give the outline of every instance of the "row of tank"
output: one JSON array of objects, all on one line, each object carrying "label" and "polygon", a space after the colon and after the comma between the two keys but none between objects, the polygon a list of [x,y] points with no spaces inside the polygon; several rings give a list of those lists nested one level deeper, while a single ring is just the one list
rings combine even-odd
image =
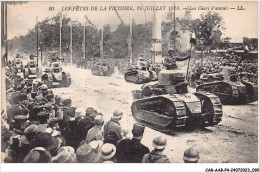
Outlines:
[{"label": "row of tank", "polygon": [[[238,81],[236,75],[235,67],[223,66],[219,68],[218,73],[210,74],[201,79],[195,93],[189,93],[188,88],[189,84],[186,80],[184,73],[176,68],[168,70],[164,69],[158,72],[158,82],[155,84],[144,84],[141,88],[141,90],[136,90],[132,91],[134,101],[131,106],[132,114],[136,121],[161,132],[171,133],[178,129],[191,129],[217,125],[222,119],[222,104],[244,104],[253,102],[258,100],[258,89],[257,85],[246,81]],[[135,79],[136,72],[142,79],[141,74],[150,73],[147,69],[133,69],[125,73],[125,78],[129,83],[129,78]],[[148,74],[146,77],[147,81],[152,81],[147,79]]]},{"label": "row of tank", "polygon": [[[23,62],[23,58],[22,57],[18,57],[13,60],[13,65],[14,63],[17,70],[17,74],[21,76],[26,79],[35,79],[40,78],[42,82],[44,82],[49,88],[58,87],[67,87],[71,85],[71,77],[69,73],[63,71],[61,62],[56,59],[51,59],[49,63],[44,67],[40,68],[37,63],[34,57],[30,57],[30,59],[24,66]],[[44,72],[41,68],[45,68]]]},{"label": "row of tank", "polygon": [[[258,99],[258,86],[252,82],[240,80],[240,82],[237,78],[236,71],[234,67],[230,66],[220,66],[217,73],[208,74],[203,78],[200,79],[197,83],[198,85],[196,89],[198,91],[203,91],[212,93],[218,96],[223,104],[244,104],[253,102]],[[162,68],[147,68],[147,64],[142,66],[135,66],[128,68],[125,74],[125,81],[137,84],[142,84],[158,80],[159,72]]]}]

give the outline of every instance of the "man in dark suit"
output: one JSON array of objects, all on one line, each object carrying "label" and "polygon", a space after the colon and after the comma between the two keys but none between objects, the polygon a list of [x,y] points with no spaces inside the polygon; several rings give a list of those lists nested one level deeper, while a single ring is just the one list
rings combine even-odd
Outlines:
[{"label": "man in dark suit", "polygon": [[116,158],[118,163],[141,163],[142,161],[143,156],[148,153],[149,153],[149,149],[144,145],[141,143],[141,139],[142,139],[145,127],[137,123],[135,123],[132,130],[133,138],[131,139],[124,139],[118,142],[116,149],[116,154],[115,158]]}]

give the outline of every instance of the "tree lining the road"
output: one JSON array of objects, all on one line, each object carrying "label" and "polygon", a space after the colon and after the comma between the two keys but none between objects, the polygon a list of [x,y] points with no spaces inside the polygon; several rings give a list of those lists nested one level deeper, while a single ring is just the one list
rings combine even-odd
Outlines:
[{"label": "tree lining the road", "polygon": [[[50,19],[48,18],[39,23],[39,42],[41,42],[43,46],[42,48],[43,52],[54,51],[52,50],[59,52],[59,35],[60,19],[62,16],[62,35],[61,42],[62,56],[65,56],[65,61],[69,61],[70,51],[70,25],[71,19],[65,16],[58,14]],[[192,20],[191,24],[196,33],[196,38],[198,43],[202,37],[204,40],[203,46],[215,47],[220,43],[222,43],[220,39],[222,34],[221,30],[224,30],[224,24],[221,17],[216,13],[207,13],[206,15],[202,15],[200,19]],[[129,26],[121,23],[117,27],[116,31],[112,31],[109,25],[104,25],[104,33],[103,42],[104,56],[111,58],[126,58],[128,53],[127,41],[129,33]],[[135,57],[144,53],[147,55],[150,53],[150,49],[152,45],[152,22],[144,24],[137,24],[133,21],[133,56]],[[25,50],[29,53],[36,54],[37,47],[36,32],[36,28],[30,30],[28,34],[24,36],[16,37],[13,39],[8,41],[9,47],[9,51],[20,52],[24,52]],[[101,29],[96,28],[93,24],[87,24],[85,28],[86,44],[86,58],[90,59],[94,57],[100,57],[100,51]],[[80,61],[83,51],[82,52],[83,38],[83,24],[73,20],[72,34],[73,33],[72,41],[73,59],[75,61]],[[197,49],[201,50],[200,44],[197,44]]]}]

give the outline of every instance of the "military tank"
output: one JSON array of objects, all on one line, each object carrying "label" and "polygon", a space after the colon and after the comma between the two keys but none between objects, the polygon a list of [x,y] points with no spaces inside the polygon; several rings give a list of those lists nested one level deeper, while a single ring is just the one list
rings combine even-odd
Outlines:
[{"label": "military tank", "polygon": [[125,76],[124,74],[125,81],[132,83],[138,84],[142,84],[152,81],[151,78],[151,74],[149,73],[150,72],[145,70],[139,69],[136,67],[129,67],[131,68],[127,68],[126,71]]},{"label": "military tank", "polygon": [[92,66],[91,71],[93,75],[102,76],[110,76],[114,73],[114,69],[107,63],[103,61],[101,61],[93,65],[93,68]]},{"label": "military tank", "polygon": [[218,73],[211,74],[207,75],[202,79],[200,81],[201,84],[196,88],[196,91],[204,91],[212,93],[218,96],[219,97],[222,104],[245,104],[253,102],[257,100],[258,100],[258,88],[256,84],[246,81],[241,80],[240,82],[237,78],[237,77],[235,68],[230,66],[220,66],[219,69]]},{"label": "military tank", "polygon": [[157,73],[149,67],[150,65],[147,61],[142,58],[139,58],[136,66],[133,65],[128,68],[127,69],[125,75],[124,74],[125,81],[132,83],[138,84],[142,84],[147,83],[151,81],[155,81],[158,80]]},{"label": "military tank", "polygon": [[33,79],[35,79],[40,76],[40,72],[38,67],[37,66],[37,65],[34,60],[31,60],[27,62],[27,65],[25,65],[23,73],[24,73],[24,78]]},{"label": "military tank", "polygon": [[41,78],[42,82],[46,84],[49,87],[47,88],[51,88],[55,86],[62,87],[69,87],[71,84],[71,78],[70,74],[63,71],[62,72],[62,67],[60,62],[52,62],[49,66],[49,68],[46,68],[44,72],[46,73],[41,76]]},{"label": "military tank", "polygon": [[216,95],[202,91],[194,93],[189,93],[187,88],[188,84],[185,80],[185,77],[181,70],[176,69],[174,70],[161,70],[159,74],[158,83],[154,85],[150,85],[146,84],[142,86],[142,90],[138,90],[132,91],[133,96],[134,100],[131,107],[132,114],[136,121],[149,127],[159,131],[169,133],[173,133],[176,129],[191,128],[193,129],[199,127],[212,126],[216,125],[221,121],[222,117],[222,105],[219,99]]}]

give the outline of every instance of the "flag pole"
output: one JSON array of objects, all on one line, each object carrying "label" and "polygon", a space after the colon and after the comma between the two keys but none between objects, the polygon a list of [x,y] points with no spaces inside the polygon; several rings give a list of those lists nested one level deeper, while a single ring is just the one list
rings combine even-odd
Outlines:
[{"label": "flag pole", "polygon": [[[61,35],[62,21],[62,17],[61,15],[60,22],[60,28],[59,32],[60,36],[60,44],[59,42],[60,46],[59,44],[59,49],[60,61],[62,59],[61,50]],[[63,60],[64,60],[64,59],[63,58]],[[63,62],[63,61],[62,60],[62,62]]]},{"label": "flag pole", "polygon": [[191,44],[189,55],[190,57],[188,61],[187,71],[186,76],[186,80],[189,81],[189,76],[188,78],[189,74],[189,67],[191,56],[192,51],[192,47],[193,45],[196,46],[196,37],[195,32],[196,31],[192,32],[190,40],[190,44]]},{"label": "flag pole", "polygon": [[72,67],[72,21],[70,21],[70,63]]},{"label": "flag pole", "polygon": [[85,28],[85,24],[84,22],[83,31],[83,60],[87,59],[86,58],[86,49],[85,36],[86,29]]},{"label": "flag pole", "polygon": [[38,26],[38,16],[36,16],[36,24],[37,22],[36,27],[36,35],[37,39],[36,37],[37,41],[37,47],[36,45],[37,49],[36,48],[37,51],[37,67],[39,67],[38,63],[39,53],[38,48],[39,50],[39,38],[38,29],[39,31]]},{"label": "flag pole", "polygon": [[192,44],[191,45],[189,54],[190,58],[188,59],[188,63],[186,76],[186,80],[189,81],[189,76],[188,78],[189,74],[189,67],[191,56]]}]

